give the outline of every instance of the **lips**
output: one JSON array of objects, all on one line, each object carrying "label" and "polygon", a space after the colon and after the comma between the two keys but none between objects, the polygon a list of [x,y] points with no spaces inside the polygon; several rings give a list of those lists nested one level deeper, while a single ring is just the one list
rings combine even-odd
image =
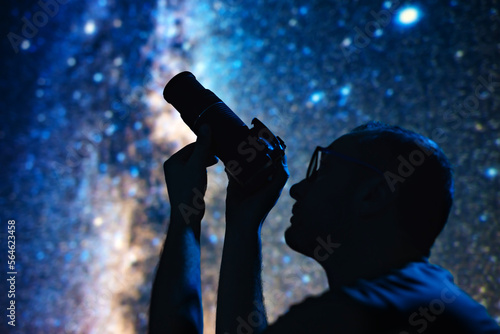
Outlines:
[{"label": "lips", "polygon": [[292,208],[292,217],[290,219],[290,223],[293,225],[297,224],[299,220],[297,213],[298,208],[296,203]]}]

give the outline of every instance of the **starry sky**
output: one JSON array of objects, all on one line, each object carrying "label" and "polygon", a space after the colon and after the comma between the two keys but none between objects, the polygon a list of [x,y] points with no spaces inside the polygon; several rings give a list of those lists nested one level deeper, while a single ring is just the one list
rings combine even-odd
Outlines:
[{"label": "starry sky", "polygon": [[[327,287],[325,275],[315,262],[291,251],[284,243],[283,233],[288,225],[293,202],[288,193],[290,186],[302,179],[315,146],[325,146],[354,127],[373,119],[412,129],[429,137],[441,146],[455,168],[455,200],[448,224],[434,246],[430,261],[449,269],[457,284],[485,307],[500,324],[500,93],[500,4],[499,0],[357,1],[168,0],[122,1],[113,0],[55,1],[9,3],[1,13],[2,42],[0,147],[2,155],[0,179],[2,309],[9,304],[6,294],[8,220],[16,220],[16,328],[8,327],[2,310],[1,333],[146,333],[150,289],[168,224],[170,210],[161,163],[195,138],[176,111],[162,97],[163,86],[176,74],[187,69],[232,108],[247,125],[256,116],[285,141],[291,176],[280,199],[263,226],[263,285],[270,322],[306,296],[322,292]],[[209,169],[206,212],[202,225],[202,287],[206,333],[214,333],[216,291],[224,231],[224,204],[227,181],[222,162]]]}]

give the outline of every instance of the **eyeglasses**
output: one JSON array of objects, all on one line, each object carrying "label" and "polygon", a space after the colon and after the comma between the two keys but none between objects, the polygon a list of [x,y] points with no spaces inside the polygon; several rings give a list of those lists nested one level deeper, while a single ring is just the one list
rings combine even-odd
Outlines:
[{"label": "eyeglasses", "polygon": [[385,174],[381,170],[369,164],[357,159],[343,154],[335,151],[333,151],[323,147],[317,146],[314,152],[309,165],[307,172],[306,179],[311,180],[315,177],[319,169],[321,164],[321,160],[323,159],[323,154],[330,154],[346,160],[368,168],[383,176]]}]

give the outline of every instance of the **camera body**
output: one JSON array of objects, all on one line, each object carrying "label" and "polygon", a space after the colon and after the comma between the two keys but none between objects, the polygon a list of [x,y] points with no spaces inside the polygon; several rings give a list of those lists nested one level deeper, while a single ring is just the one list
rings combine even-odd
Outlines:
[{"label": "camera body", "polygon": [[163,94],[166,101],[174,106],[179,112],[181,117],[194,133],[198,134],[199,128],[204,124],[208,124],[212,131],[212,149],[216,156],[224,163],[226,172],[247,192],[253,192],[260,188],[272,179],[277,166],[284,158],[286,146],[282,139],[276,136],[260,121],[256,117],[252,121],[253,128],[249,129],[243,121],[221,100],[211,91],[203,87],[191,72],[181,72],[172,78],[165,87]]}]

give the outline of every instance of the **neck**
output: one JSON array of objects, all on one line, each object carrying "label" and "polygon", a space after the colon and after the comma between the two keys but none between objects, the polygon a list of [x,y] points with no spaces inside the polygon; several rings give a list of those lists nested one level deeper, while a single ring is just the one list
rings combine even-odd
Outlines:
[{"label": "neck", "polygon": [[[374,247],[368,247],[365,243],[364,247],[354,247],[350,250],[345,247],[342,253],[339,248],[337,253],[326,261],[321,264],[326,273],[330,290],[335,290],[341,287],[355,284],[359,279],[373,279],[385,275],[394,269],[400,268],[413,261],[421,259],[410,256],[401,251],[397,252],[382,249]],[[361,252],[355,249],[365,249]],[[393,256],[397,254],[400,256]]]}]

